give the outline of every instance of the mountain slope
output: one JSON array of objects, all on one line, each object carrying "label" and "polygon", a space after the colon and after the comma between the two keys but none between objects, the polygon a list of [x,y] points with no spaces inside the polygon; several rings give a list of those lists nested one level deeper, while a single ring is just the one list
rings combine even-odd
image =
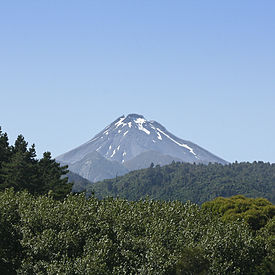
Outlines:
[{"label": "mountain slope", "polygon": [[[148,167],[153,162],[161,165],[169,163],[173,160],[178,161],[194,163],[217,163],[226,164],[227,162],[195,144],[189,141],[183,140],[175,136],[171,133],[163,126],[156,121],[146,120],[142,115],[130,114],[127,116],[121,116],[86,143],[56,158],[59,162],[63,162],[69,165],[69,169],[92,181],[100,179],[108,178],[125,173],[129,170],[133,170]],[[93,158],[93,162],[89,162],[89,158]],[[97,175],[96,169],[100,170]],[[112,164],[108,163],[112,160]]]},{"label": "mountain slope", "polygon": [[120,163],[116,161],[114,161],[108,160],[95,151],[88,154],[83,158],[81,160],[69,165],[69,169],[73,172],[78,174],[87,179],[88,179],[93,182],[99,181],[105,179],[112,178],[123,175],[130,171],[126,168]]},{"label": "mountain slope", "polygon": [[66,162],[67,163],[73,163],[81,159],[90,152],[96,151],[107,159],[115,160],[122,163],[129,160],[143,152],[151,150],[155,151],[178,158],[185,162],[192,162],[201,163],[216,162],[225,164],[227,162],[214,155],[206,150],[191,142],[178,138],[166,130],[162,125],[155,121],[148,121],[143,116],[135,114],[131,114],[126,117],[121,116],[93,138],[86,143],[58,157],[57,160]]},{"label": "mountain slope", "polygon": [[68,182],[73,183],[72,192],[82,192],[86,190],[88,186],[92,184],[90,181],[71,171],[69,171],[66,175],[68,178]]},{"label": "mountain slope", "polygon": [[149,167],[152,163],[155,165],[159,165],[161,166],[172,163],[172,161],[180,161],[180,159],[168,155],[164,155],[158,152],[154,151],[147,151],[142,153],[130,160],[124,163],[124,166],[130,171],[141,169]]}]

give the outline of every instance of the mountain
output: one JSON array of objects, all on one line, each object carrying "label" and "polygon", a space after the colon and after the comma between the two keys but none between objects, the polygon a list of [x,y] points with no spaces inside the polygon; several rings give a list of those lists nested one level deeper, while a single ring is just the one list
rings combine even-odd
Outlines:
[{"label": "mountain", "polygon": [[195,144],[189,141],[183,140],[177,137],[168,131],[159,123],[155,121],[145,119],[142,115],[134,114],[130,114],[127,116],[122,116],[117,119],[86,143],[56,158],[57,161],[68,164],[70,170],[91,181],[96,181],[124,174],[131,170],[139,169],[148,167],[152,163],[162,165],[170,163],[174,160],[177,161],[193,163],[202,163],[207,164],[208,162],[226,164],[227,162]]}]

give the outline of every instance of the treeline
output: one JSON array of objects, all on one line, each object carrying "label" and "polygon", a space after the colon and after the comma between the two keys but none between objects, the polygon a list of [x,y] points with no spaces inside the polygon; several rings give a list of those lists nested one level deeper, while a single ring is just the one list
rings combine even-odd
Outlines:
[{"label": "treeline", "polygon": [[159,165],[155,166],[152,164],[150,168],[134,171],[121,177],[102,181],[88,187],[88,194],[94,193],[97,197],[102,198],[109,196],[125,198],[131,200],[138,200],[147,196],[154,199],[171,200],[178,200],[184,202],[189,200],[195,203],[200,204],[219,196],[228,197],[240,194],[250,197],[263,197],[268,199],[275,204],[275,164],[259,162],[247,163],[249,162],[235,163],[225,165],[208,163],[208,165],[173,162],[172,164],[161,167]]},{"label": "treeline", "polygon": [[14,144],[10,146],[7,133],[3,133],[0,126],[0,191],[12,187],[16,191],[26,190],[32,194],[41,195],[46,194],[50,191],[55,199],[61,199],[71,192],[72,184],[68,182],[68,178],[64,176],[68,173],[67,166],[62,166],[53,159],[52,160],[50,151],[43,154],[43,158],[37,159],[36,157],[35,144],[28,148],[28,144],[22,135],[19,135]]},{"label": "treeline", "polygon": [[[0,274],[7,274],[137,274],[259,274],[274,274],[275,269],[274,258],[274,238],[275,230],[274,207],[268,201],[252,202],[260,208],[268,207],[274,211],[269,210],[265,224],[261,224],[257,230],[253,230],[249,224],[240,220],[223,220],[220,214],[210,211],[207,205],[205,209],[191,203],[156,201],[147,199],[136,202],[111,198],[100,200],[93,197],[86,199],[84,195],[70,195],[63,201],[54,200],[51,195],[37,197],[25,192],[15,192],[10,188],[0,193]],[[247,200],[246,198],[236,198],[233,204],[237,207]]]}]

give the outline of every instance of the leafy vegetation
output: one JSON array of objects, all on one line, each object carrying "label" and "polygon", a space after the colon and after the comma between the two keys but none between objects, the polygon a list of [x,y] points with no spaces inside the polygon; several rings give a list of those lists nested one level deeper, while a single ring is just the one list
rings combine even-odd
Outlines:
[{"label": "leafy vegetation", "polygon": [[[227,195],[235,192],[246,193],[251,196],[262,194],[266,197],[270,195],[274,181],[274,165],[262,163],[237,163],[225,166],[216,164],[198,165],[175,163],[162,167],[158,166],[133,172],[125,176],[92,185],[100,196],[123,194],[135,200],[149,193],[151,197],[166,199],[171,201],[145,199],[134,201],[116,198],[99,199],[94,196],[87,199],[85,194],[70,194],[72,184],[68,184],[67,167],[58,165],[47,151],[40,160],[36,158],[35,145],[29,146],[21,134],[13,146],[9,146],[7,134],[0,130],[0,274],[154,274],[275,274],[275,207],[266,199],[250,199],[240,195],[230,198],[219,198],[203,204],[201,208],[196,204],[189,202],[185,203],[172,199],[191,200],[201,203],[207,198],[221,193]],[[81,180],[74,190],[79,192],[89,186],[89,182],[70,172],[70,178]]]},{"label": "leafy vegetation", "polygon": [[228,165],[212,164],[205,165],[201,164],[177,163],[173,162],[172,164],[161,167],[159,165],[145,169],[134,171],[121,177],[102,181],[89,186],[88,193],[94,192],[97,197],[102,198],[109,196],[125,198],[131,200],[138,200],[147,196],[154,199],[171,200],[178,200],[184,202],[189,200],[198,204],[211,200],[219,196],[228,197],[240,194],[249,197],[263,197],[275,204],[275,164],[259,162],[247,163],[248,162],[238,163],[236,162]]},{"label": "leafy vegetation", "polygon": [[260,198],[252,199],[239,195],[229,198],[218,197],[212,201],[206,202],[202,205],[202,208],[205,209],[211,210],[212,213],[220,215],[224,221],[243,219],[253,230],[257,230],[265,226],[275,215],[275,206],[270,202],[266,199]]},{"label": "leafy vegetation", "polygon": [[52,160],[50,152],[45,152],[43,156],[40,160],[36,159],[36,153],[34,144],[29,149],[27,143],[22,135],[19,135],[15,142],[14,146],[9,145],[7,134],[2,132],[0,126],[0,190],[13,187],[15,191],[27,190],[32,194],[38,194],[36,195],[47,194],[50,190],[55,199],[61,199],[71,192],[72,184],[68,183],[68,178],[64,176],[68,173],[67,166],[62,166],[53,159]]},{"label": "leafy vegetation", "polygon": [[0,262],[1,274],[156,274],[272,274],[274,270],[274,247],[272,243],[274,239],[274,225],[268,223],[259,230],[255,231],[241,221],[224,221],[209,211],[191,203],[156,201],[148,199],[134,202],[121,199],[114,199],[110,198],[101,200],[94,197],[86,199],[84,195],[70,195],[63,201],[54,200],[51,195],[36,197],[26,192],[14,192],[12,188],[0,193]]}]

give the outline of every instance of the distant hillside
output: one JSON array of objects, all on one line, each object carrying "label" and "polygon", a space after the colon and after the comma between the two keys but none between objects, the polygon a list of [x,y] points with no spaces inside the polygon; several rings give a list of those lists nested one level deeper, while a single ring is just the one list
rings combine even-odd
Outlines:
[{"label": "distant hillside", "polygon": [[94,192],[97,197],[101,198],[109,196],[125,198],[131,200],[138,200],[147,196],[156,199],[185,201],[189,200],[199,204],[219,196],[227,197],[240,194],[250,197],[263,197],[268,199],[275,204],[275,164],[259,162],[247,163],[235,163],[226,165],[216,164],[207,164],[209,165],[173,162],[172,164],[161,167],[157,165],[156,167],[133,171],[121,177],[117,177],[113,179],[98,182],[93,185],[88,187],[88,193]]},{"label": "distant hillside", "polygon": [[72,187],[72,191],[75,192],[81,192],[85,191],[88,185],[93,184],[90,181],[71,171],[69,171],[67,175],[66,173],[66,177],[68,177],[68,182],[73,183],[74,183]]}]

